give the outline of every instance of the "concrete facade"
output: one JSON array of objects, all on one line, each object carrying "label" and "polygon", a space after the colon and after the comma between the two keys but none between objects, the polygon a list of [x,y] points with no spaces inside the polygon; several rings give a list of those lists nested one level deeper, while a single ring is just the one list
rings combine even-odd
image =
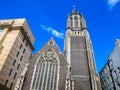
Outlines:
[{"label": "concrete facade", "polygon": [[33,49],[34,49],[33,45],[34,41],[34,38],[30,29],[25,19],[12,19],[10,20],[0,20],[0,84],[1,84],[6,87],[10,88],[12,90],[14,89],[16,82],[17,79],[23,70],[31,55]]},{"label": "concrete facade", "polygon": [[118,38],[116,41],[116,46],[110,55],[106,64],[103,68],[100,73],[100,77],[103,90],[120,90],[120,41]]}]

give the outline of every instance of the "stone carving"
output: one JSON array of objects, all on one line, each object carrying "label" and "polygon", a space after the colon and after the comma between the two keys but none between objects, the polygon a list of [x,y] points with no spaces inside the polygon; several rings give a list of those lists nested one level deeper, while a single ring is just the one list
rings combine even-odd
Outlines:
[{"label": "stone carving", "polygon": [[15,89],[13,90],[22,90],[22,86],[24,81],[26,72],[27,72],[28,68],[27,68],[29,64],[27,63],[25,66],[24,70],[23,71],[17,80],[17,82],[15,86]]},{"label": "stone carving", "polygon": [[55,60],[56,56],[54,52],[50,49],[46,51],[42,54],[41,60],[48,61],[46,62],[51,61]]}]

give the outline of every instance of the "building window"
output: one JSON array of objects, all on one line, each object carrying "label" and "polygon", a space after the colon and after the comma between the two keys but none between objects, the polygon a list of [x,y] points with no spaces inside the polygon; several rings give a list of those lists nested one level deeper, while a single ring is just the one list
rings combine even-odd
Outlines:
[{"label": "building window", "polygon": [[[58,82],[57,84],[58,80],[58,74],[59,74],[58,70],[59,66],[58,65],[58,61],[55,54],[52,50],[50,50],[46,51],[44,54],[43,52],[43,57],[42,55],[39,61],[36,65],[36,69],[35,74],[33,78],[33,82],[32,87],[31,89],[37,90],[35,89],[39,88],[39,90],[46,90],[44,89],[49,90],[56,90],[57,88]],[[41,83],[39,84],[39,86],[37,82]],[[38,75],[39,73],[39,77]]]},{"label": "building window", "polygon": [[76,35],[76,30],[75,33]]},{"label": "building window", "polygon": [[25,53],[26,49],[25,50],[24,48],[23,53]]},{"label": "building window", "polygon": [[75,27],[78,27],[78,17],[76,15],[74,19],[75,21]]},{"label": "building window", "polygon": [[11,83],[10,88],[10,90],[12,89],[13,83]]},{"label": "building window", "polygon": [[13,67],[15,65],[16,61],[15,59],[13,62]]},{"label": "building window", "polygon": [[7,79],[4,85],[6,88],[8,81]]},{"label": "building window", "polygon": [[28,44],[29,43],[26,43],[26,48]]},{"label": "building window", "polygon": [[20,46],[20,50],[22,47],[22,43]]},{"label": "building window", "polygon": [[17,69],[17,71],[20,67],[20,64],[18,64]]},{"label": "building window", "polygon": [[118,67],[118,72],[120,75],[120,67]]},{"label": "building window", "polygon": [[25,38],[23,38],[23,43],[25,40]]},{"label": "building window", "polygon": [[[80,23],[80,26],[82,26],[82,23]],[[84,26],[84,28],[85,28],[85,27]]]},{"label": "building window", "polygon": [[13,78],[15,79],[17,74],[18,73],[15,73]]},{"label": "building window", "polygon": [[22,61],[23,57],[24,56],[21,56],[20,61]]},{"label": "building window", "polygon": [[10,76],[11,75],[13,70],[11,68],[8,75]]},{"label": "building window", "polygon": [[17,58],[19,55],[19,50],[16,55]]}]

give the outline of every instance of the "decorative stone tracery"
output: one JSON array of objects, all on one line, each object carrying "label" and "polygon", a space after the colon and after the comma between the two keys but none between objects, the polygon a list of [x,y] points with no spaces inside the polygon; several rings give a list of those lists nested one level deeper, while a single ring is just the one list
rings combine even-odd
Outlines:
[{"label": "decorative stone tracery", "polygon": [[44,53],[43,51],[39,59],[38,60],[37,64],[36,62],[36,67],[34,71],[33,80],[32,85],[31,83],[32,87],[31,90],[57,90],[58,82],[58,70],[59,72],[58,67],[58,58],[56,54],[52,49],[47,49],[49,50],[45,50]]}]

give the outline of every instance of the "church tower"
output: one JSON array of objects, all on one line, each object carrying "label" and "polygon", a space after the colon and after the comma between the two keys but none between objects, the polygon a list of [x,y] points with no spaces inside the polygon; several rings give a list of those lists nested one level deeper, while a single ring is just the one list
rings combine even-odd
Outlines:
[{"label": "church tower", "polygon": [[96,70],[96,68],[94,60],[94,55],[92,47],[92,43],[90,38],[89,33],[87,29],[85,20],[82,14],[81,14],[74,8],[73,7],[72,13],[68,15],[67,24],[66,36],[65,40],[64,49],[64,55],[66,59],[68,64],[69,64],[69,69],[67,73],[66,82],[66,90],[101,90],[99,77],[98,76]]},{"label": "church tower", "polygon": [[31,57],[23,72],[18,79],[17,82],[15,89],[16,90],[101,90],[101,87],[100,80],[97,74],[94,59],[94,55],[92,47],[92,45],[88,30],[87,29],[85,20],[83,16],[74,8],[72,11],[72,13],[68,15],[67,24],[66,36],[64,46],[64,57],[63,55],[60,51],[58,47],[53,38],[50,39],[40,50],[37,54],[33,55],[31,55]]}]

